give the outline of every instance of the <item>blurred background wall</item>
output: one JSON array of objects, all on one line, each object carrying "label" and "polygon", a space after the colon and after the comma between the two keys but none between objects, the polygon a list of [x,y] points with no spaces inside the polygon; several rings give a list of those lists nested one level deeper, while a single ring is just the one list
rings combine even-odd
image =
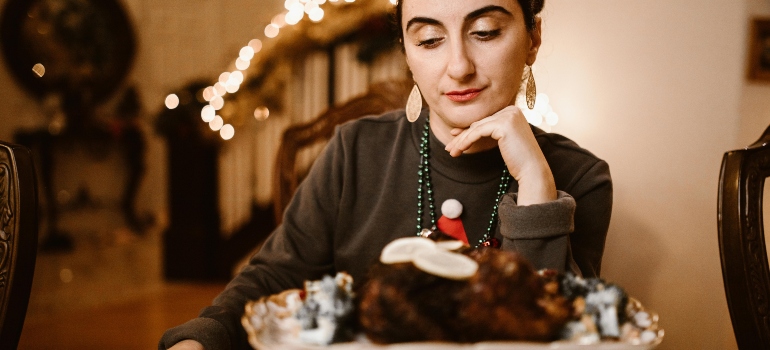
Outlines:
[{"label": "blurred background wall", "polygon": [[[750,82],[745,78],[749,20],[757,16],[770,16],[770,3],[765,0],[548,0],[544,12],[544,41],[535,70],[539,91],[547,93],[561,118],[552,131],[565,134],[610,163],[615,186],[615,205],[603,266],[603,276],[622,285],[651,309],[658,312],[667,334],[661,349],[736,349],[723,291],[717,241],[716,211],[717,183],[722,153],[752,143],[770,122],[770,84]],[[283,0],[170,0],[164,1],[128,0],[124,3],[135,26],[140,49],[128,82],[138,85],[147,126],[162,108],[165,95],[192,79],[202,77],[213,82],[251,38],[263,38],[262,29],[281,8]],[[0,138],[9,140],[16,129],[46,124],[41,108],[17,86],[4,65],[0,65]],[[165,150],[163,141],[148,128],[148,174],[141,187],[140,207],[163,216],[167,211]],[[118,196],[113,187],[101,186],[102,196]],[[96,184],[111,178],[102,173],[87,180]],[[120,167],[103,170],[119,178]]]}]

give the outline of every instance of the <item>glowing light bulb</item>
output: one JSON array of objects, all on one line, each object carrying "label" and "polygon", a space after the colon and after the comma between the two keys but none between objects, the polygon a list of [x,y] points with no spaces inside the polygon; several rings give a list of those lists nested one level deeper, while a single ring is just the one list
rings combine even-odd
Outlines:
[{"label": "glowing light bulb", "polygon": [[269,38],[274,38],[278,35],[279,31],[279,28],[276,26],[272,24],[268,24],[270,25],[267,25],[264,31],[265,36]]},{"label": "glowing light bulb", "polygon": [[299,0],[285,0],[284,5],[285,9],[287,10],[291,10],[292,6],[296,3],[299,3]]},{"label": "glowing light bulb", "polygon": [[390,0],[390,2],[392,5],[396,5],[398,4],[398,0]]},{"label": "glowing light bulb", "polygon": [[209,126],[212,131],[217,131],[221,129],[224,124],[223,119],[218,115],[216,115],[213,120],[209,122]]},{"label": "glowing light bulb", "polygon": [[217,96],[210,101],[210,106],[215,110],[219,110],[223,108],[224,104],[224,100],[221,96]]},{"label": "glowing light bulb", "polygon": [[288,9],[290,13],[293,12],[304,12],[305,5],[301,4],[303,3],[296,2]]},{"label": "glowing light bulb", "polygon": [[238,91],[240,86],[239,84],[228,84],[226,88],[228,93],[234,93]]},{"label": "glowing light bulb", "polygon": [[287,12],[283,12],[278,14],[271,19],[271,24],[272,24],[280,28],[284,27],[286,25],[285,16]]},{"label": "glowing light bulb", "polygon": [[174,109],[178,107],[180,100],[179,102],[179,97],[175,94],[171,94],[167,96],[165,100],[165,104],[168,109]]},{"label": "glowing light bulb", "polygon": [[259,107],[255,109],[254,114],[255,119],[259,121],[263,121],[267,119],[269,117],[270,113],[269,109],[266,107]]},{"label": "glowing light bulb", "polygon": [[239,58],[243,60],[247,61],[251,60],[254,56],[255,52],[253,48],[249,46],[244,46],[239,52]]},{"label": "glowing light bulb", "polygon": [[223,83],[217,82],[214,86],[213,88],[215,93],[215,97],[218,96],[224,96],[226,93],[226,88]]},{"label": "glowing light bulb", "polygon": [[286,20],[287,24],[292,25],[299,23],[304,16],[304,11],[300,10],[301,11],[290,11],[286,16]]},{"label": "glowing light bulb", "polygon": [[230,73],[228,72],[225,72],[221,73],[218,79],[219,83],[226,84],[230,76]]},{"label": "glowing light bulb", "polygon": [[205,101],[210,101],[215,95],[214,88],[211,86],[205,88],[202,94]]},{"label": "glowing light bulb", "polygon": [[39,77],[43,77],[45,73],[45,68],[43,64],[39,63],[38,63],[33,66],[32,71]]},{"label": "glowing light bulb", "polygon": [[308,16],[310,20],[314,22],[318,22],[322,20],[324,16],[324,10],[319,7],[315,7],[315,8],[311,10]]},{"label": "glowing light bulb", "polygon": [[250,65],[250,61],[246,60],[244,60],[239,57],[240,58],[236,59],[235,64],[236,68],[240,70],[244,70],[248,69]]},{"label": "glowing light bulb", "polygon": [[242,72],[240,71],[235,71],[231,73],[230,78],[229,80],[233,82],[234,84],[239,85],[244,81],[244,76]]},{"label": "glowing light bulb", "polygon": [[313,2],[307,2],[304,7],[303,10],[303,11],[309,15],[315,8],[318,8],[318,4],[317,4]]},{"label": "glowing light bulb", "polygon": [[207,105],[202,108],[201,115],[201,117],[204,122],[209,122],[214,119],[216,113],[213,107],[209,105]]},{"label": "glowing light bulb", "polygon": [[233,138],[234,134],[234,129],[232,125],[228,124],[224,125],[223,125],[219,131],[220,133],[220,137],[225,140],[229,140]]},{"label": "glowing light bulb", "polygon": [[262,41],[258,39],[252,39],[253,40],[249,41],[249,44],[247,45],[253,49],[255,54],[261,51],[261,50],[263,46]]}]

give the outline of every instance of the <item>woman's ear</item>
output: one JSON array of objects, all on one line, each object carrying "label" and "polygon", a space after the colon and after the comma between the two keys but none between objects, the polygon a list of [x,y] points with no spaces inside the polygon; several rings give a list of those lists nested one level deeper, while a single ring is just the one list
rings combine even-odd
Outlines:
[{"label": "woman's ear", "polygon": [[535,28],[530,31],[529,33],[531,44],[528,53],[526,63],[528,65],[533,65],[536,59],[539,48],[542,42],[541,31],[541,25],[542,21],[540,17],[535,17]]}]

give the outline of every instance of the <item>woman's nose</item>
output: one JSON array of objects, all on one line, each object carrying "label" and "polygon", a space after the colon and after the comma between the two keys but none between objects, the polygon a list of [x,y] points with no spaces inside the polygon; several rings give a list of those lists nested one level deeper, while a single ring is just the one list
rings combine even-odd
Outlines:
[{"label": "woman's nose", "polygon": [[449,60],[447,67],[447,75],[451,78],[458,81],[462,81],[467,79],[475,73],[475,67],[472,59],[468,52],[467,47],[464,43],[459,42],[452,45]]}]

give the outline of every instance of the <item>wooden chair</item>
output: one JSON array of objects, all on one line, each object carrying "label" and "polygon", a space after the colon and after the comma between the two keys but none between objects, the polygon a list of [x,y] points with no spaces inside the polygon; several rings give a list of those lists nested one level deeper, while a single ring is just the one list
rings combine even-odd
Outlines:
[{"label": "wooden chair", "polygon": [[727,300],[737,343],[740,349],[770,349],[770,275],[763,222],[763,189],[766,179],[770,174],[770,126],[760,139],[746,148],[725,153],[722,164],[719,183],[718,212],[719,243],[723,277]]},{"label": "wooden chair", "polygon": [[292,126],[285,130],[277,153],[273,179],[273,205],[276,225],[282,221],[282,214],[292,197],[298,185],[308,172],[310,164],[305,165],[297,164],[297,156],[299,152],[320,143],[328,141],[331,137],[336,126],[350,120],[356,119],[363,116],[379,114],[404,107],[410,91],[413,85],[412,81],[387,81],[371,84],[367,92],[348,101],[341,105],[330,108],[317,117],[305,123]]},{"label": "wooden chair", "polygon": [[31,155],[28,149],[21,146],[0,142],[0,349],[16,349],[25,319],[34,272],[37,247],[38,230],[37,215],[37,182]]}]

